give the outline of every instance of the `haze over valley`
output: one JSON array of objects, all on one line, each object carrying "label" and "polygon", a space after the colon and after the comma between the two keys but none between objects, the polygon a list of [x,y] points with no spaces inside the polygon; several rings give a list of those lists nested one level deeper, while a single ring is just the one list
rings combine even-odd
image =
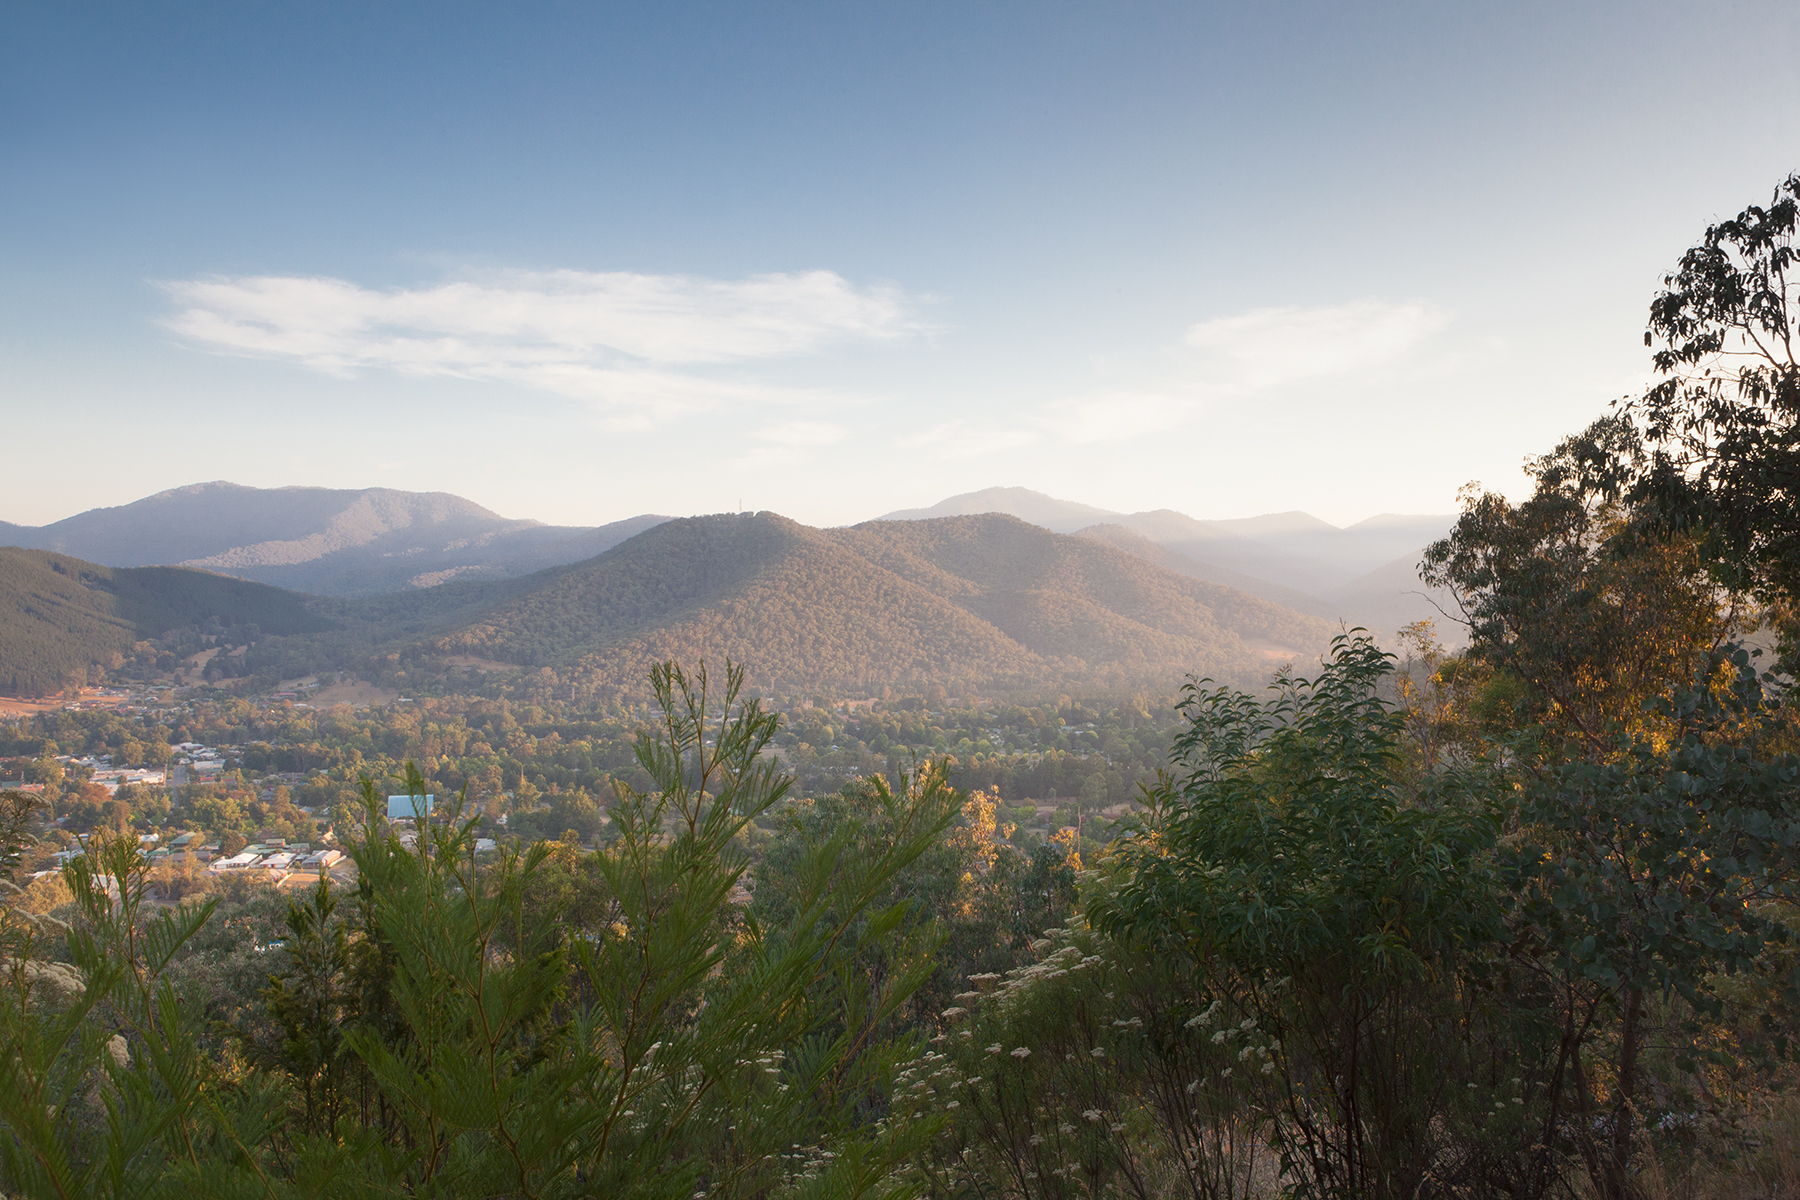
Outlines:
[{"label": "haze over valley", "polygon": [[[100,671],[135,644],[210,625],[236,632],[235,680],[266,684],[319,672],[381,674],[371,663],[394,653],[453,673],[457,659],[490,671],[556,668],[589,691],[622,696],[660,658],[727,657],[752,664],[752,681],[779,692],[866,695],[945,684],[969,694],[1051,689],[1171,692],[1188,672],[1253,683],[1281,663],[1315,660],[1336,631],[1362,625],[1391,638],[1400,625],[1437,616],[1413,570],[1424,544],[1448,530],[1450,517],[1379,517],[1342,530],[1300,512],[1213,522],[1166,510],[1120,515],[1018,488],[990,488],[845,528],[814,530],[769,513],[674,519],[649,513],[582,529],[501,517],[454,495],[381,489],[253,488],[218,481],[175,489],[117,508],[90,510],[43,527],[0,526],[0,537],[36,554],[10,553],[6,578],[13,618],[0,627],[0,687],[21,695],[60,690],[71,675]],[[42,616],[52,603],[67,617],[55,636]],[[178,607],[145,607],[147,587]],[[230,589],[219,576],[269,586]]]}]

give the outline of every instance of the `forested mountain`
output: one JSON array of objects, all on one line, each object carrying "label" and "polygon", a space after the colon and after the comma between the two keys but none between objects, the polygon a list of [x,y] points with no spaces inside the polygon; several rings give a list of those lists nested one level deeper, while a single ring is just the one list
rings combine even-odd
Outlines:
[{"label": "forested mountain", "polygon": [[530,520],[510,520],[449,493],[416,493],[383,488],[352,490],[302,487],[259,489],[220,481],[172,489],[123,506],[90,510],[40,528],[0,524],[0,540],[25,547],[49,550],[120,568],[157,564],[189,566],[317,594],[353,596],[432,586],[457,578],[509,578],[593,556],[665,518],[645,515],[595,528],[549,526]]},{"label": "forested mountain", "polygon": [[1421,584],[1415,568],[1424,548],[1451,528],[1453,516],[1383,514],[1341,529],[1304,512],[1285,512],[1240,519],[1202,520],[1168,509],[1122,514],[1058,499],[1022,488],[992,488],[949,498],[932,507],[894,512],[882,520],[918,520],[955,514],[1006,513],[1056,532],[1079,533],[1115,546],[1166,569],[1237,589],[1299,612],[1389,633],[1414,620],[1442,618],[1438,607],[1448,599]]},{"label": "forested mountain", "polygon": [[330,622],[307,610],[306,598],[277,588],[189,569],[158,567],[112,569],[50,552],[0,547],[0,693],[31,695],[57,691],[73,677],[85,677],[90,667],[116,667],[138,642],[165,637],[176,630],[211,630],[228,637],[235,630],[241,642],[257,636],[322,632]]},{"label": "forested mountain", "polygon": [[1082,686],[1089,688],[1151,687],[1170,692],[1189,670],[1231,679],[1260,679],[1279,660],[1317,656],[1334,632],[1330,624],[1231,589],[1182,577],[1098,542],[1057,535],[1010,517],[990,515],[817,530],[768,513],[670,520],[589,563],[561,570],[433,644],[442,653],[557,670],[599,689],[630,688],[653,661],[732,658],[749,664],[756,684],[782,691],[863,690],[939,684],[958,692]]},{"label": "forested mountain", "polygon": [[[593,558],[668,518],[647,514],[586,529],[507,519],[453,494],[295,487],[265,489],[215,482],[177,488],[119,507],[94,509],[39,528],[0,523],[0,543],[47,550],[118,568],[160,564],[187,566],[323,596],[363,597],[435,587],[455,581],[506,580]],[[1236,520],[1201,520],[1167,509],[1123,515],[1020,488],[991,488],[949,498],[929,508],[891,513],[881,521],[913,521],[1001,512],[1057,533],[1086,532],[1164,569],[1244,592],[1297,612],[1389,632],[1408,621],[1437,616],[1412,568],[1421,548],[1449,528],[1450,517],[1381,516],[1341,529],[1298,511]]]},{"label": "forested mountain", "polygon": [[209,678],[256,677],[264,684],[330,669],[377,677],[411,690],[465,662],[493,671],[550,669],[565,684],[590,693],[634,690],[656,660],[736,660],[748,664],[758,686],[797,694],[946,686],[955,695],[1050,689],[1173,691],[1187,672],[1254,683],[1281,661],[1316,658],[1335,630],[1331,623],[1222,585],[1187,577],[1091,538],[1075,538],[996,514],[819,530],[765,512],[666,521],[589,560],[511,579],[471,580],[359,598],[311,597],[190,568],[108,568],[43,551],[5,550],[0,686],[16,691],[56,690],[74,669],[116,667],[141,641],[164,639],[136,668],[201,647],[165,634],[206,629],[223,649],[248,648],[208,664]]}]

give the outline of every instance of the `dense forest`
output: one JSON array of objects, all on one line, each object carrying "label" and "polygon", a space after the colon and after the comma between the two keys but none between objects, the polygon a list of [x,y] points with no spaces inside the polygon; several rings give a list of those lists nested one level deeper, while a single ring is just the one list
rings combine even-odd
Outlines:
[{"label": "dense forest", "polygon": [[[1669,274],[1649,313],[1655,384],[1534,462],[1529,498],[1472,493],[1454,530],[1425,554],[1426,578],[1455,595],[1470,640],[1454,654],[1419,626],[1399,659],[1359,631],[1340,633],[1318,665],[1280,669],[1269,683],[1196,676],[1174,697],[986,703],[957,677],[856,705],[788,694],[772,712],[744,668],[649,662],[643,698],[583,694],[553,673],[536,695],[424,697],[365,712],[220,699],[155,713],[49,713],[17,728],[7,749],[41,792],[5,792],[0,1183],[28,1196],[1139,1197],[1746,1197],[1800,1193],[1795,1027],[1800,1006],[1800,741],[1792,685],[1800,655],[1800,299],[1789,285],[1800,187],[1792,177],[1763,205],[1712,227]],[[353,866],[288,893],[146,857],[141,831],[204,821],[247,836],[338,837]],[[855,556],[975,620],[986,596],[1031,594],[1034,576],[965,548],[951,522]],[[732,557],[742,539],[798,545],[799,577],[835,578],[867,527],[814,538],[762,517],[695,527],[686,598],[737,586],[783,555]],[[98,794],[55,756],[73,751],[147,763],[199,741],[228,751],[219,779],[170,797]],[[1057,564],[1058,585],[1129,621],[1174,595],[1082,585],[1079,558]],[[606,587],[659,613],[683,603],[633,573],[569,574],[566,588]],[[386,820],[392,791],[446,801],[430,820]],[[1006,638],[1060,637],[1049,611],[1021,605]],[[528,653],[498,615],[466,649]],[[58,871],[34,872],[80,825],[86,850]],[[1046,823],[1021,837],[1024,801]]]}]

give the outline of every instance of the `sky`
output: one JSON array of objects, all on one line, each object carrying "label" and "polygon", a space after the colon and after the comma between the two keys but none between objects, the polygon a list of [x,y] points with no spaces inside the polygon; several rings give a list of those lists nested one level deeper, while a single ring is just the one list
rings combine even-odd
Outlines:
[{"label": "sky", "polygon": [[14,0],[0,16],[0,520],[33,525],[201,480],[456,492],[507,516],[586,526],[636,515],[770,509],[814,525],[847,523],[989,486],[1022,486],[1121,512],[1170,507],[1206,519],[1300,509],[1341,525],[1383,513],[1452,513],[1465,483],[1522,495],[1523,465],[1649,381],[1643,320],[1662,275],[1714,220],[1761,201],[1800,163],[1800,5],[1767,4],[966,4],[52,4]]}]

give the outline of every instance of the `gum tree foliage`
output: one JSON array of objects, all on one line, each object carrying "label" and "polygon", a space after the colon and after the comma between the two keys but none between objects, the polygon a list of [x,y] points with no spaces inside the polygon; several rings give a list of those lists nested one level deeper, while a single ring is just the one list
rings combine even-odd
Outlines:
[{"label": "gum tree foliage", "polygon": [[915,1063],[906,1085],[956,1107],[958,1117],[921,1166],[936,1195],[967,1195],[998,1179],[1020,1196],[1249,1194],[1256,1146],[1274,1146],[1285,1186],[1296,1195],[1547,1196],[1586,1186],[1599,1196],[1635,1196],[1646,1149],[1683,1153],[1682,1134],[1710,1104],[1705,1073],[1768,1064],[1785,1053],[1796,980],[1787,943],[1800,837],[1800,762],[1779,752],[1783,728],[1742,651],[1704,660],[1694,686],[1615,739],[1610,754],[1420,773],[1400,752],[1408,711],[1379,704],[1390,665],[1369,643],[1350,640],[1316,680],[1284,680],[1271,701],[1223,690],[1191,690],[1175,769],[1139,833],[1085,882],[1085,913],[1033,943],[1039,961],[1001,974],[977,973],[942,1016],[954,1026],[948,1047]]},{"label": "gum tree foliage", "polygon": [[1796,357],[1800,315],[1795,289],[1800,286],[1794,238],[1800,211],[1800,176],[1790,176],[1776,188],[1770,201],[1709,227],[1701,241],[1685,253],[1652,304],[1645,340],[1661,379],[1625,409],[1643,423],[1652,454],[1643,469],[1630,472],[1630,499],[1664,531],[1696,531],[1721,581],[1735,587],[1755,587],[1767,599],[1794,597],[1800,578],[1800,360]]},{"label": "gum tree foliage", "polygon": [[1719,1075],[1789,1051],[1781,1031],[1725,1004],[1748,976],[1762,1011],[1792,1011],[1782,907],[1793,900],[1795,813],[1791,712],[1780,707],[1791,680],[1781,671],[1758,674],[1738,640],[1766,619],[1785,629],[1785,672],[1794,665],[1793,603],[1800,559],[1800,368],[1795,357],[1795,228],[1800,177],[1789,177],[1769,202],[1714,225],[1681,259],[1652,304],[1646,341],[1660,377],[1645,393],[1534,464],[1535,494],[1517,507],[1494,495],[1471,498],[1452,536],[1426,551],[1423,574],[1456,590],[1471,629],[1470,655],[1496,669],[1493,699],[1510,692],[1512,727],[1495,742],[1523,772],[1503,865],[1513,899],[1514,961],[1538,975],[1544,1018],[1558,1029],[1553,1103],[1567,1107],[1564,1132],[1602,1196],[1627,1195],[1630,1163],[1649,1131],[1690,1122],[1705,1094]]},{"label": "gum tree foliage", "polygon": [[1399,787],[1401,719],[1378,696],[1390,661],[1366,636],[1338,638],[1332,658],[1315,679],[1280,676],[1271,699],[1191,684],[1180,707],[1190,723],[1171,753],[1176,774],[1160,788],[1145,827],[1118,851],[1125,882],[1089,911],[1097,927],[1123,944],[1173,948],[1191,959],[1200,983],[1195,1003],[1258,1035],[1269,1054],[1239,1069],[1267,1070],[1270,1086],[1258,1092],[1267,1131],[1298,1194],[1366,1197],[1418,1195],[1420,1188],[1451,1183],[1463,1165],[1443,1118],[1459,1105],[1456,988],[1472,951],[1499,939],[1501,914],[1489,857],[1497,819],[1468,777],[1445,773],[1414,795]]},{"label": "gum tree foliage", "polygon": [[[488,865],[474,856],[475,819],[421,824],[416,848],[377,832],[353,848],[361,879],[353,912],[340,921],[328,892],[294,904],[288,931],[295,943],[270,986],[275,1043],[246,1066],[200,1055],[199,1019],[165,979],[171,958],[209,919],[210,905],[147,913],[144,863],[133,842],[121,841],[69,868],[81,918],[68,938],[80,983],[62,1003],[41,1000],[17,968],[0,1007],[0,1170],[6,1190],[36,1196],[576,1196],[891,1195],[898,1170],[942,1119],[886,1120],[891,1073],[921,1050],[917,1035],[893,1034],[886,1021],[929,971],[930,933],[909,927],[905,907],[875,903],[955,819],[960,797],[932,781],[893,796],[893,837],[880,852],[858,853],[852,832],[826,839],[793,865],[795,910],[778,930],[747,921],[730,899],[746,867],[738,834],[783,797],[787,784],[763,754],[776,720],[740,695],[742,672],[730,668],[722,696],[710,694],[704,668],[694,678],[667,664],[653,672],[663,729],[638,741],[638,759],[654,790],[621,789],[613,811],[621,835],[597,860],[608,898],[602,921],[579,929],[525,928],[522,898],[551,851],[541,846]],[[855,972],[864,939],[884,940],[891,969],[877,982]],[[379,790],[364,781],[372,831]]]},{"label": "gum tree foliage", "polygon": [[1643,458],[1642,438],[1629,423],[1613,416],[1598,422],[1527,466],[1536,481],[1532,495],[1515,506],[1496,493],[1465,494],[1465,509],[1449,536],[1426,549],[1420,571],[1427,582],[1452,590],[1469,634],[1469,656],[1498,674],[1484,698],[1494,730],[1534,729],[1543,742],[1540,758],[1609,754],[1619,734],[1655,717],[1650,704],[1667,693],[1672,680],[1684,681],[1741,626],[1739,612],[1714,586],[1692,536],[1659,539],[1633,534],[1634,516],[1623,503],[1593,494],[1594,472]]},{"label": "gum tree foliage", "polygon": [[[1510,958],[1539,980],[1538,994],[1551,998],[1542,1018],[1557,1025],[1549,1126],[1578,1151],[1600,1196],[1631,1196],[1630,1166],[1641,1125],[1689,1116],[1645,1095],[1644,1063],[1653,1002],[1676,996],[1701,1017],[1720,1018],[1734,976],[1779,968],[1768,993],[1791,1014],[1798,979],[1770,958],[1770,950],[1791,938],[1783,905],[1792,901],[1800,867],[1800,759],[1774,750],[1785,733],[1746,651],[1736,648],[1708,659],[1696,686],[1658,704],[1656,731],[1620,735],[1611,756],[1567,760],[1523,785],[1499,862],[1510,906]],[[1778,1059],[1792,1052],[1785,1029],[1769,1028],[1760,1039],[1743,1030],[1737,1040]],[[1692,1037],[1673,1066],[1691,1076],[1704,1053],[1719,1062],[1724,1052]]]}]

